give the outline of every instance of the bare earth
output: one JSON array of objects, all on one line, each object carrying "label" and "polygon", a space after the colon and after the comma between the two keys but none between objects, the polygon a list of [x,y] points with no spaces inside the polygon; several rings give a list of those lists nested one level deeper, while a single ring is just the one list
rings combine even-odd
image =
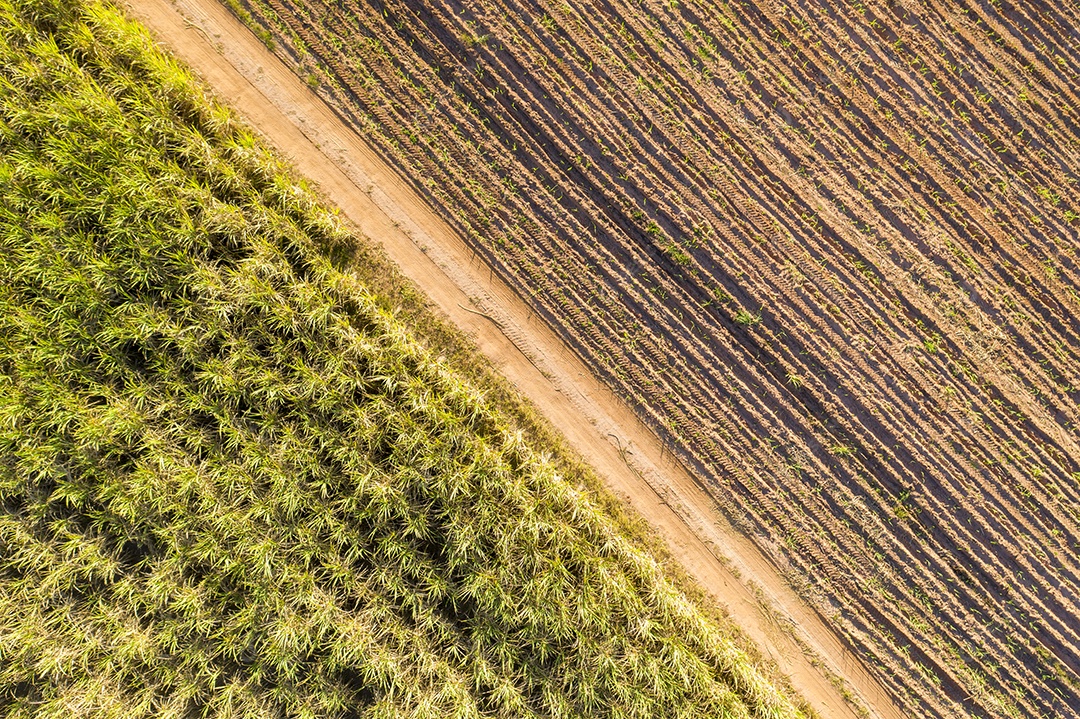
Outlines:
[{"label": "bare earth", "polygon": [[533,401],[616,493],[647,519],[694,578],[725,606],[739,627],[790,677],[795,688],[825,717],[856,717],[857,713],[792,637],[797,637],[822,664],[845,681],[851,693],[873,716],[899,719],[902,715],[885,691],[755,547],[723,521],[706,494],[627,407],[594,379],[589,371],[510,289],[478,262],[459,236],[314,94],[215,0],[128,0],[132,14],[156,33],[179,58],[195,69],[208,84],[293,161],[300,173],[317,180],[322,190],[364,233],[380,242],[400,267],[458,327],[469,334],[497,368]]}]

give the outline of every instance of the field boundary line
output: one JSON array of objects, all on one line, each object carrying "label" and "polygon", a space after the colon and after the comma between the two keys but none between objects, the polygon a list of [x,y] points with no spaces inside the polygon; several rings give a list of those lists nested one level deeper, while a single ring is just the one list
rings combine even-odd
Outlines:
[{"label": "field boundary line", "polygon": [[815,663],[844,680],[855,701],[876,718],[899,719],[903,716],[886,691],[826,625],[815,609],[802,600],[763,553],[726,521],[692,475],[667,450],[621,399],[612,394],[511,289],[476,264],[466,243],[379,156],[216,0],[125,0],[130,11],[292,163],[299,172],[317,182],[322,195],[339,207],[361,232],[376,241],[451,322],[466,333],[495,366],[557,428],[616,496],[630,505],[661,536],[670,553],[705,590],[725,607],[734,622],[791,681],[795,688],[823,718],[860,716]]}]

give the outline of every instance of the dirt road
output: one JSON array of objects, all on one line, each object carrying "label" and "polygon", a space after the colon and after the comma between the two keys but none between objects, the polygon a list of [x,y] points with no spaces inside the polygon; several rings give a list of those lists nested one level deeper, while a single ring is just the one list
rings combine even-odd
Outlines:
[{"label": "dirt road", "polygon": [[797,690],[825,717],[854,717],[858,715],[799,645],[801,641],[827,669],[844,679],[852,695],[875,716],[892,719],[902,716],[887,694],[751,543],[727,526],[692,477],[663,453],[662,445],[622,402],[609,393],[512,292],[475,261],[463,242],[423,201],[241,24],[213,0],[131,0],[128,7],[178,56],[292,161],[301,173],[317,180],[322,190],[364,233],[380,242],[401,268],[521,391],[532,400],[615,492],[646,518],[693,577],[724,605],[737,623],[790,678]]}]

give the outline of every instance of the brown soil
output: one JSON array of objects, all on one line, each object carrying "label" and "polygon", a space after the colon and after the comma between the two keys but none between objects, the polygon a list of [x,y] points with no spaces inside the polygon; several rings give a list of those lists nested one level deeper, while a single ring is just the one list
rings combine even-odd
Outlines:
[{"label": "brown soil", "polygon": [[832,672],[845,680],[857,703],[866,705],[874,717],[902,717],[886,692],[810,607],[798,598],[767,558],[723,520],[714,502],[625,404],[594,379],[588,369],[524,302],[479,261],[467,244],[429,206],[308,88],[214,0],[130,0],[132,14],[153,30],[177,56],[195,69],[215,91],[292,160],[301,173],[317,180],[322,191],[367,235],[380,241],[400,267],[435,303],[552,422],[619,495],[653,526],[677,559],[730,613],[733,619],[791,679],[794,686],[823,717],[853,717],[857,714],[799,645],[799,641]]},{"label": "brown soil", "polygon": [[909,713],[928,716],[1079,716],[1080,698],[1080,343],[1080,212],[1075,189],[1080,180],[1080,9],[1076,3],[884,0],[757,2],[749,0],[587,0],[571,5],[553,0],[426,0],[239,0],[291,70],[313,80],[321,97],[426,199],[500,278],[686,463],[711,500],[801,587],[827,623]]}]

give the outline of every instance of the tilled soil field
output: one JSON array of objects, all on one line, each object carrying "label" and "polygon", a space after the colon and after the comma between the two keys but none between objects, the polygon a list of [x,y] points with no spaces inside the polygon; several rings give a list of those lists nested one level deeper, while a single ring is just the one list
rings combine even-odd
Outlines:
[{"label": "tilled soil field", "polygon": [[854,2],[842,5],[698,2],[468,3],[248,0],[232,7],[470,240],[475,250],[665,439],[727,514],[758,542],[911,713],[926,716],[1076,716],[1080,700],[1080,444],[1080,269],[1077,259],[1080,168],[1080,7],[1073,3]]}]

